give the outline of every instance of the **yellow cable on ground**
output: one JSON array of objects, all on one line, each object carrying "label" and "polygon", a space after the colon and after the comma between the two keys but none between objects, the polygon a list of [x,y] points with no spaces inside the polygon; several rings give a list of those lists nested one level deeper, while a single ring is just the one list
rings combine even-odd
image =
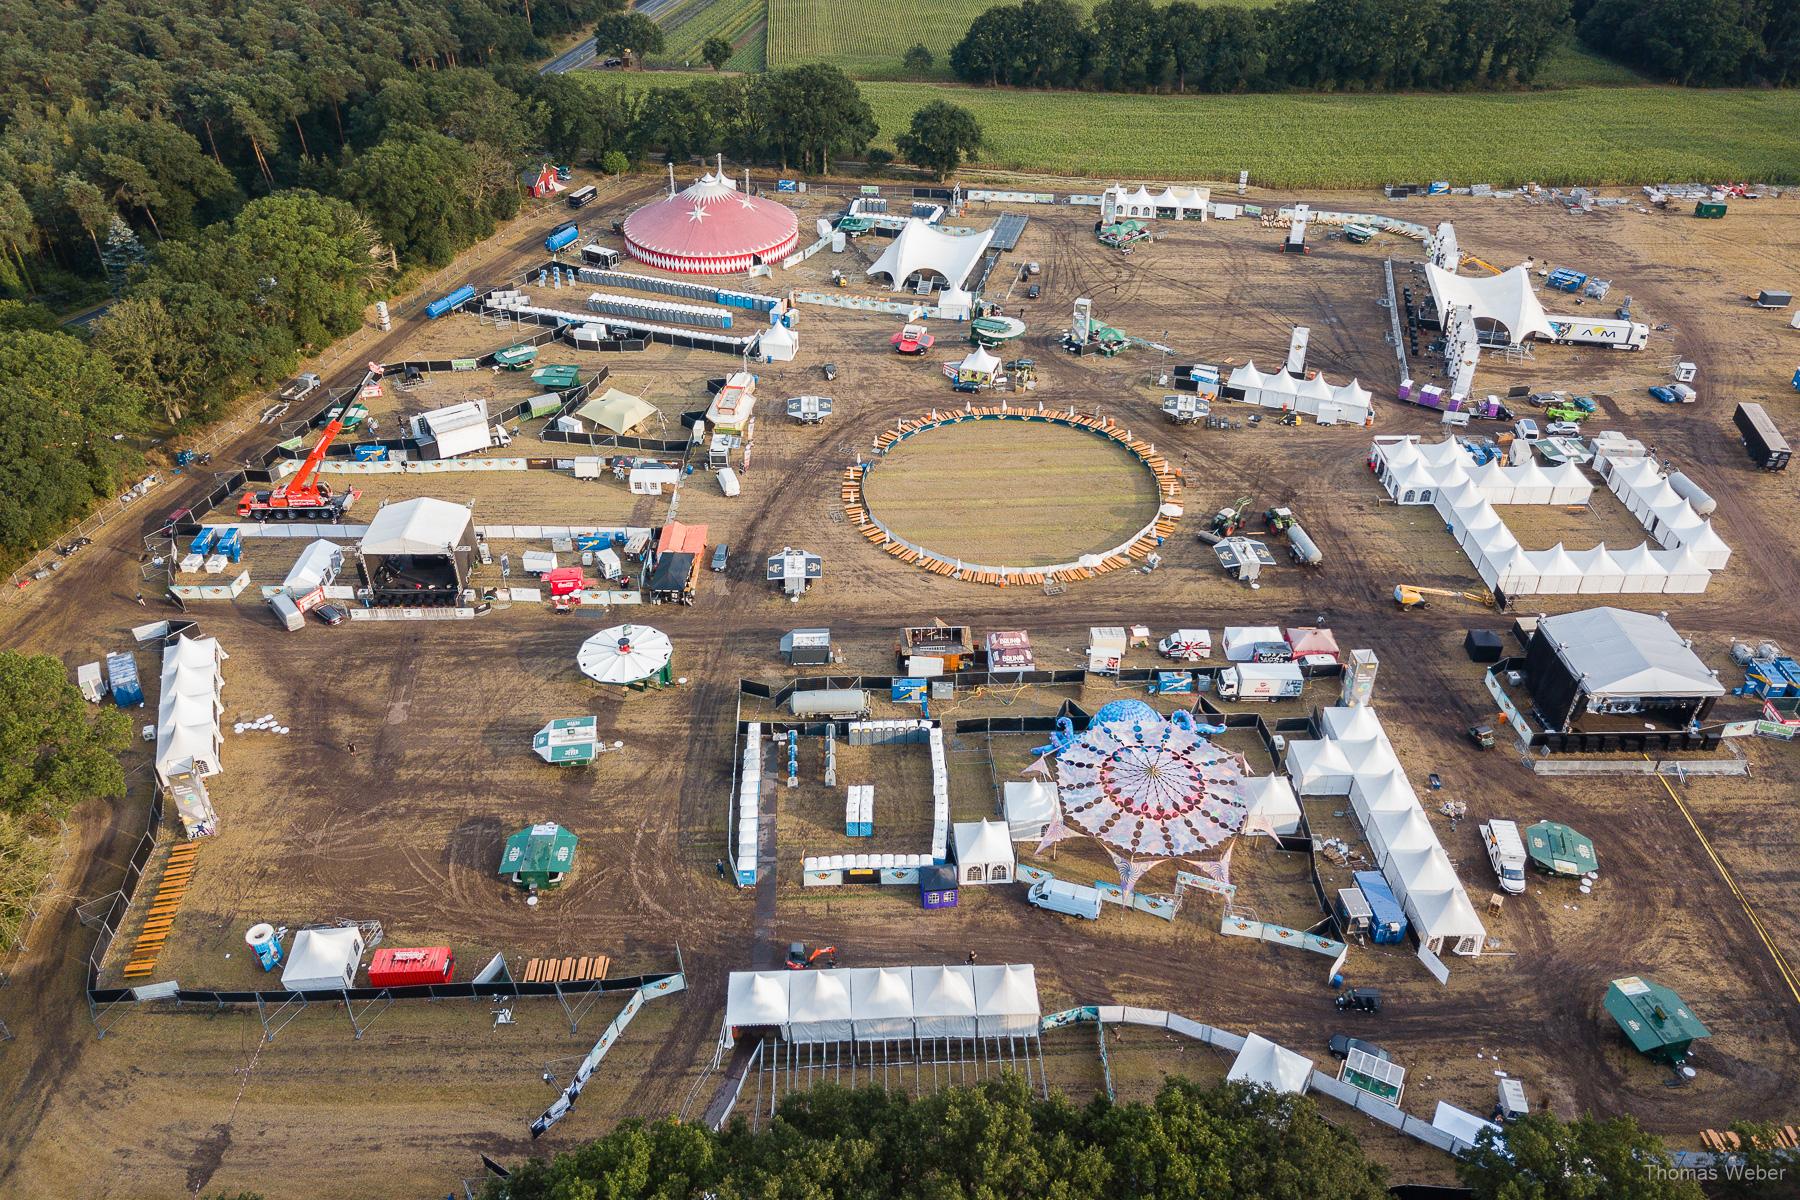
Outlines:
[{"label": "yellow cable on ground", "polygon": [[1790,964],[1765,927],[1727,868],[1714,850],[1687,807],[1662,774],[1655,775],[1692,830],[1722,879],[1743,909],[1752,927],[1771,955],[1779,975],[1796,1002],[1800,1002],[1800,976]]}]

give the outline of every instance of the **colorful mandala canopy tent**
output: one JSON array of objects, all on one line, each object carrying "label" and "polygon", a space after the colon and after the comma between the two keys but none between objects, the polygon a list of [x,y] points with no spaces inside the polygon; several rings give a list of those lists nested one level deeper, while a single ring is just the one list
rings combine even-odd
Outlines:
[{"label": "colorful mandala canopy tent", "polygon": [[1248,808],[1241,784],[1246,775],[1239,758],[1211,743],[1185,722],[1177,724],[1152,711],[1139,711],[1122,720],[1096,720],[1083,734],[1063,746],[1057,756],[1056,771],[1061,800],[1069,823],[1130,855],[1173,856],[1202,853],[1241,831]]}]

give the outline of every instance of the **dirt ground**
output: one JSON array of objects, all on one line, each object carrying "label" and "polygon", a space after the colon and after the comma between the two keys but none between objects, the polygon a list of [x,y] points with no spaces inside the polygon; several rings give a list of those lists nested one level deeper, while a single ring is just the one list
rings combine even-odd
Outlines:
[{"label": "dirt ground", "polygon": [[1083,554],[1114,549],[1155,518],[1160,497],[1154,475],[1123,447],[1080,430],[1036,422],[1022,424],[974,422],[937,429],[906,439],[887,453],[865,480],[865,496],[872,512],[898,536],[937,552],[940,557],[997,565],[1036,566],[1073,562]]},{"label": "dirt ground", "polygon": [[[895,318],[802,306],[800,360],[759,369],[767,398],[826,390],[838,408],[823,426],[759,420],[742,496],[728,500],[699,473],[682,490],[678,514],[734,548],[729,571],[704,577],[697,605],[630,611],[673,638],[678,687],[641,696],[588,691],[573,668],[576,646],[618,613],[554,614],[519,605],[466,622],[362,623],[283,634],[253,598],[193,606],[202,629],[225,645],[227,721],[273,711],[293,732],[229,736],[214,793],[222,831],[205,846],[161,974],[189,985],[246,986],[260,979],[240,940],[253,921],[382,920],[391,945],[447,940],[470,971],[488,954],[611,953],[623,973],[684,963],[691,990],[646,1008],[570,1117],[535,1145],[525,1125],[554,1094],[540,1075],[588,1047],[608,1014],[595,1010],[572,1037],[554,1002],[523,1002],[500,1028],[484,1004],[395,1005],[357,1042],[341,1010],[318,1004],[264,1047],[254,1012],[139,1012],[96,1040],[79,990],[92,937],[71,910],[116,888],[148,800],[147,748],[132,748],[130,796],[83,810],[45,916],[0,995],[15,1040],[0,1046],[0,1192],[131,1197],[255,1188],[273,1196],[409,1196],[448,1190],[479,1161],[566,1149],[628,1117],[705,1109],[727,971],[777,964],[790,939],[837,945],[844,965],[1024,959],[1037,963],[1046,1008],[1111,1001],[1165,1008],[1238,1031],[1255,1030],[1315,1056],[1339,1029],[1375,1038],[1411,1071],[1406,1108],[1427,1114],[1439,1098],[1485,1113],[1501,1068],[1557,1112],[1629,1112],[1679,1144],[1739,1117],[1800,1117],[1800,994],[1769,951],[1800,952],[1792,746],[1751,740],[1748,779],[1540,778],[1504,750],[1479,756],[1461,734],[1490,704],[1460,645],[1466,627],[1504,628],[1506,618],[1447,599],[1403,616],[1391,607],[1395,582],[1469,588],[1474,572],[1432,516],[1380,503],[1361,428],[1177,428],[1160,422],[1160,354],[1071,359],[1055,347],[1075,297],[1092,297],[1100,320],[1176,348],[1183,361],[1279,363],[1295,323],[1312,328],[1310,365],[1377,392],[1377,433],[1438,433],[1432,414],[1390,400],[1398,369],[1385,336],[1381,259],[1417,257],[1412,244],[1319,241],[1305,258],[1278,253],[1279,234],[1246,221],[1177,227],[1127,259],[1094,244],[1085,214],[1042,210],[1003,267],[1040,260],[1043,299],[1019,304],[1044,397],[1141,425],[1185,472],[1194,514],[1249,496],[1253,509],[1291,505],[1326,553],[1320,569],[1270,568],[1256,592],[1222,577],[1209,549],[1180,533],[1156,573],[1117,572],[1053,596],[956,583],[899,565],[840,522],[835,479],[891,421],[953,399],[935,368],[889,352]],[[1191,899],[1173,922],[1113,910],[1093,926],[1031,909],[1018,888],[968,888],[958,909],[922,914],[906,889],[801,889],[798,858],[842,817],[822,788],[784,808],[768,883],[743,893],[721,881],[739,679],[781,680],[776,640],[793,626],[830,625],[846,672],[891,670],[895,628],[932,620],[1030,630],[1041,667],[1078,666],[1090,625],[1306,624],[1323,615],[1345,647],[1372,647],[1384,662],[1374,695],[1414,782],[1435,771],[1468,820],[1431,819],[1477,902],[1492,888],[1474,825],[1490,816],[1562,820],[1596,838],[1603,878],[1590,896],[1538,881],[1490,920],[1497,947],[1436,984],[1404,949],[1351,948],[1350,981],[1384,988],[1386,1012],[1350,1023],[1334,1013],[1321,956],[1217,934],[1220,904]],[[1640,598],[1635,607],[1665,611],[1729,684],[1731,638],[1800,639],[1790,611],[1800,583],[1790,477],[1753,471],[1729,425],[1734,402],[1760,399],[1792,431],[1794,333],[1742,297],[1795,268],[1800,200],[1737,203],[1724,223],[1653,212],[1579,216],[1521,202],[1446,198],[1395,203],[1364,194],[1301,199],[1456,224],[1462,245],[1499,265],[1535,256],[1609,275],[1657,332],[1640,355],[1543,347],[1528,364],[1483,363],[1484,388],[1521,382],[1613,397],[1604,422],[1655,444],[1719,500],[1715,523],[1736,554],[1705,595]],[[52,580],[4,598],[0,637],[81,664],[129,644],[143,529],[119,521]],[[536,471],[517,475],[368,478],[370,500],[421,494],[475,500],[478,520],[660,524],[669,502]],[[1599,1006],[1608,979],[1645,973],[1680,991],[1713,1030],[1684,1088],[1628,1049]],[[574,879],[533,911],[493,875],[504,834],[534,819],[561,820],[583,837]],[[1305,858],[1247,842],[1234,855],[1233,875],[1265,920],[1317,919]],[[671,415],[694,405],[723,356],[662,350],[595,361]],[[958,817],[992,811],[995,787],[1026,765],[1029,739],[999,738],[953,751],[953,804]],[[529,735],[551,717],[584,711],[625,746],[588,769],[549,768],[530,754]],[[412,304],[360,358],[491,350],[495,330],[423,321]],[[1630,540],[1607,496],[1587,513],[1519,513],[1526,545]],[[1114,1060],[1139,1090],[1209,1054],[1132,1031]],[[761,558],[787,544],[823,555],[826,576],[796,605],[766,583]],[[1032,688],[964,694],[934,716],[1052,712],[1067,692]],[[1338,1111],[1405,1180],[1443,1181],[1448,1164]],[[476,282],[538,260],[553,207],[512,225]],[[1642,395],[1679,358],[1700,364],[1698,404],[1668,409]],[[1105,879],[1110,865],[1089,844],[1064,842],[1058,872]],[[657,180],[608,184],[596,220],[657,192]],[[1083,1050],[1057,1069],[1072,1091],[1100,1086],[1097,1060]],[[874,764],[879,815],[918,773]],[[842,259],[824,253],[772,286],[814,286]],[[248,560],[256,583],[279,583],[280,554],[257,546]],[[1585,608],[1590,597],[1544,596],[1530,610]],[[1271,716],[1331,701],[1319,686]],[[1099,683],[1077,690],[1085,706],[1118,695]],[[1333,829],[1329,799],[1308,812]],[[803,222],[832,202],[815,191]],[[177,507],[172,490],[143,519]],[[1751,714],[1727,697],[1717,716]]]}]

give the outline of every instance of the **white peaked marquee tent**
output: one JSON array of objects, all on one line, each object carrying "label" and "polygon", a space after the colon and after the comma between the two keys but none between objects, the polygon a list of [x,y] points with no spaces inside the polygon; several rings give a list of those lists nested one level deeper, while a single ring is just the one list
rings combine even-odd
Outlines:
[{"label": "white peaked marquee tent", "polygon": [[1366,706],[1354,709],[1329,708],[1322,711],[1322,739],[1289,741],[1285,765],[1300,796],[1348,795],[1380,870],[1408,915],[1422,944],[1434,954],[1449,950],[1461,955],[1479,955],[1485,946],[1485,928],[1446,855],[1372,708]]},{"label": "white peaked marquee tent", "polygon": [[1290,1050],[1255,1033],[1245,1035],[1243,1046],[1226,1075],[1229,1081],[1246,1083],[1264,1087],[1279,1093],[1300,1094],[1309,1088],[1314,1065],[1306,1056]]},{"label": "white peaked marquee tent", "polygon": [[975,885],[1012,882],[1015,874],[1015,860],[1009,826],[1003,821],[990,819],[977,822],[960,822],[952,825],[959,883]]},{"label": "white peaked marquee tent", "polygon": [[1555,336],[1546,314],[1533,289],[1529,272],[1521,265],[1495,276],[1477,279],[1461,277],[1429,263],[1425,268],[1433,301],[1439,314],[1447,314],[1452,307],[1470,307],[1477,321],[1485,321],[1505,327],[1515,343],[1534,336],[1548,340]]},{"label": "white peaked marquee tent", "polygon": [[922,1039],[1020,1038],[1037,1036],[1042,1013],[1033,966],[1026,963],[986,966],[887,967],[806,971],[732,972],[729,978],[722,1045],[732,1044],[738,1031],[770,1028],[791,1043],[871,1042]]},{"label": "white peaked marquee tent", "polygon": [[1486,586],[1508,595],[1703,592],[1713,572],[1726,566],[1732,551],[1708,521],[1670,486],[1653,459],[1636,459],[1605,463],[1607,484],[1663,549],[1654,551],[1649,542],[1627,549],[1594,548],[1574,551],[1560,544],[1541,551],[1522,548],[1494,506],[1506,504],[1582,504],[1590,502],[1595,486],[1578,465],[1568,461],[1546,468],[1533,457],[1518,465],[1502,465],[1494,460],[1476,466],[1455,436],[1430,444],[1407,436],[1375,440],[1372,455],[1379,483],[1399,505],[1433,505]]},{"label": "white peaked marquee tent", "polygon": [[188,775],[204,778],[221,772],[222,662],[227,656],[215,638],[193,639],[183,636],[164,649],[156,740],[155,769],[159,782],[166,787],[176,775]]},{"label": "white peaked marquee tent", "polygon": [[907,280],[916,274],[933,273],[943,277],[947,289],[961,289],[993,239],[993,229],[970,235],[959,235],[947,233],[918,218],[909,218],[879,259],[865,272],[869,276],[886,275],[895,291],[902,290]]},{"label": "white peaked marquee tent", "polygon": [[1349,423],[1366,424],[1371,412],[1371,393],[1355,379],[1344,385],[1331,385],[1321,376],[1296,378],[1282,371],[1265,375],[1250,361],[1232,371],[1226,386],[1243,392],[1243,402],[1266,408],[1296,412],[1312,417],[1320,424]]}]

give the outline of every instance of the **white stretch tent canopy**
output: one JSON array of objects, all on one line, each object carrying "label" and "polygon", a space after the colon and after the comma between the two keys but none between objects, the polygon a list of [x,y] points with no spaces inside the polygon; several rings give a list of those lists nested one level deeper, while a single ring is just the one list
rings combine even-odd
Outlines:
[{"label": "white stretch tent canopy", "polygon": [[360,545],[361,553],[366,556],[425,555],[445,555],[457,549],[462,535],[471,527],[472,515],[471,508],[428,497],[421,497],[386,505],[378,511],[366,530]]},{"label": "white stretch tent canopy", "polygon": [[1576,463],[1564,462],[1547,469],[1532,457],[1517,465],[1475,464],[1455,436],[1429,444],[1409,436],[1377,439],[1372,448],[1379,482],[1398,504],[1433,504],[1486,586],[1510,596],[1537,594],[1587,594],[1704,592],[1712,571],[1724,568],[1732,550],[1705,519],[1666,482],[1653,460],[1641,459],[1608,464],[1607,484],[1665,550],[1654,553],[1647,544],[1632,550],[1610,552],[1605,546],[1573,551],[1559,544],[1546,550],[1523,550],[1494,505],[1501,504],[1581,504],[1590,502],[1595,486]]},{"label": "white stretch tent canopy", "polygon": [[1300,1094],[1308,1090],[1314,1066],[1309,1058],[1254,1033],[1245,1036],[1243,1046],[1228,1072],[1227,1081],[1250,1083],[1279,1093]]},{"label": "white stretch tent canopy", "polygon": [[1476,319],[1490,321],[1505,327],[1515,343],[1533,336],[1551,340],[1556,336],[1533,289],[1529,272],[1521,265],[1495,276],[1477,279],[1460,277],[1429,263],[1425,268],[1434,303],[1439,314],[1447,314],[1452,307],[1470,306]]},{"label": "white stretch tent canopy", "polygon": [[577,409],[574,415],[588,421],[599,428],[616,435],[623,435],[655,414],[655,408],[640,397],[610,387],[605,393],[589,400]]},{"label": "white stretch tent canopy", "polygon": [[949,234],[916,217],[909,219],[878,260],[866,272],[867,276],[887,275],[895,291],[901,290],[909,277],[922,272],[935,273],[944,277],[946,289],[961,289],[993,238],[992,229],[973,235]]},{"label": "white stretch tent canopy", "polygon": [[965,885],[1013,882],[1015,862],[1011,836],[1006,822],[991,819],[978,822],[963,822],[952,825],[959,882]]},{"label": "white stretch tent canopy", "polygon": [[194,639],[183,636],[164,649],[156,737],[155,769],[159,782],[168,787],[174,776],[190,774],[201,779],[221,772],[222,661],[227,657],[215,638]]},{"label": "white stretch tent canopy", "polygon": [[1485,928],[1459,881],[1415,792],[1404,774],[1373,708],[1364,706],[1355,709],[1325,708],[1320,722],[1325,736],[1316,741],[1289,741],[1285,765],[1300,795],[1347,795],[1384,877],[1406,911],[1422,942],[1436,954],[1447,948],[1460,955],[1479,955],[1485,946]]},{"label": "white stretch tent canopy", "polygon": [[289,991],[340,990],[352,987],[364,947],[363,935],[355,928],[302,929],[297,935],[281,977],[282,986]]},{"label": "white stretch tent canopy", "polygon": [[1026,963],[988,966],[885,967],[807,971],[732,972],[729,978],[722,1043],[730,1046],[738,1029],[775,1028],[790,1043],[902,1040],[920,1038],[1026,1037],[1037,1033],[1042,1013],[1033,966]]}]

